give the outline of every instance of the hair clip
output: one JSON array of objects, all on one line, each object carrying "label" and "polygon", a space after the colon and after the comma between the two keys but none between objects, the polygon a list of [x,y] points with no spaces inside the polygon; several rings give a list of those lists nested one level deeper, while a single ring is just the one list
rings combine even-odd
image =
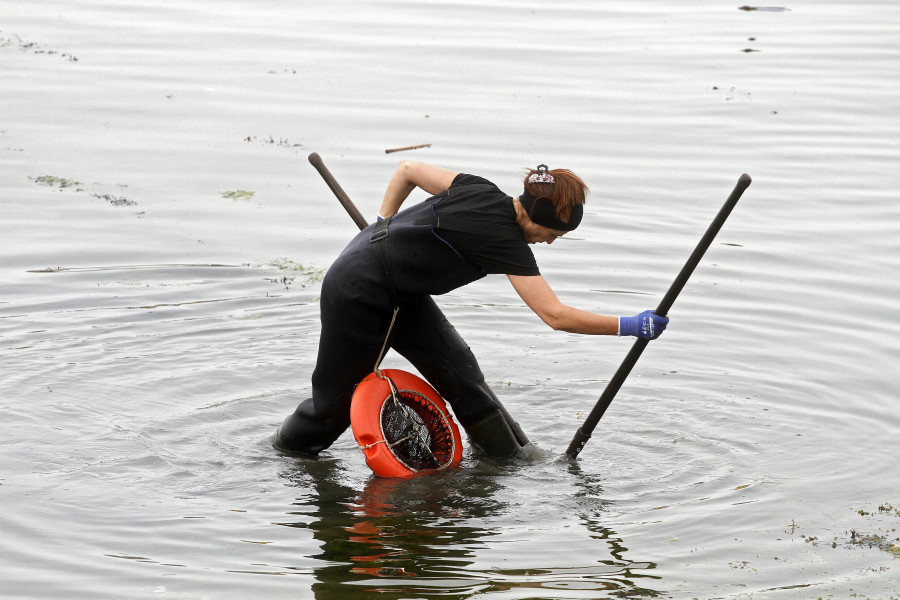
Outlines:
[{"label": "hair clip", "polygon": [[548,172],[548,167],[544,164],[537,165],[537,172],[529,176],[528,183],[554,183],[555,181],[554,177]]}]

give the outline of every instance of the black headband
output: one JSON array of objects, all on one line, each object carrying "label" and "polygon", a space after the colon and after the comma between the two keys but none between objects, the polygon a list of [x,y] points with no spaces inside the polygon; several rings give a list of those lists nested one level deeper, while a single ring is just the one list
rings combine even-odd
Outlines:
[{"label": "black headband", "polygon": [[560,220],[556,215],[556,210],[554,205],[551,200],[545,197],[535,198],[525,189],[519,199],[522,205],[531,220],[535,223],[544,227],[551,229],[563,231],[571,231],[577,228],[581,221],[583,216],[583,206],[580,204],[574,204],[567,222]]}]

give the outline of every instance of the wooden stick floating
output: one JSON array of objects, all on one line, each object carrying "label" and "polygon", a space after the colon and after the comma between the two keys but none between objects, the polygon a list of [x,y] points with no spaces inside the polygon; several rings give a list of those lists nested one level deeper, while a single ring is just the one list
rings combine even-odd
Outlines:
[{"label": "wooden stick floating", "polygon": [[432,145],[429,143],[427,144],[422,144],[409,146],[390,149],[386,149],[385,152],[387,154],[397,152],[417,149],[429,147]]}]

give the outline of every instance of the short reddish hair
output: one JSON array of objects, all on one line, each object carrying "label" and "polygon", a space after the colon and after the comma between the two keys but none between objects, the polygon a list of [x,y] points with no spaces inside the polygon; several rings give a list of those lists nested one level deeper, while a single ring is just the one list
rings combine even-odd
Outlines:
[{"label": "short reddish hair", "polygon": [[539,171],[534,169],[529,169],[524,178],[524,189],[535,198],[546,198],[551,200],[555,208],[557,218],[564,222],[568,222],[574,204],[584,204],[586,200],[586,193],[590,190],[582,179],[567,169],[554,169],[545,171],[554,177],[554,183],[541,182],[529,183],[528,178]]}]

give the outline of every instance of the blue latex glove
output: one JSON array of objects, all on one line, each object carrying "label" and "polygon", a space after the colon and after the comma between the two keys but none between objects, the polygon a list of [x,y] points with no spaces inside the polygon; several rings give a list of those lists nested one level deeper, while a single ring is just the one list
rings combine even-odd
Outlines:
[{"label": "blue latex glove", "polygon": [[651,310],[646,310],[638,315],[631,317],[619,317],[619,336],[627,335],[634,336],[645,339],[655,339],[660,336],[665,329],[669,321],[669,317],[662,317],[656,314]]}]

